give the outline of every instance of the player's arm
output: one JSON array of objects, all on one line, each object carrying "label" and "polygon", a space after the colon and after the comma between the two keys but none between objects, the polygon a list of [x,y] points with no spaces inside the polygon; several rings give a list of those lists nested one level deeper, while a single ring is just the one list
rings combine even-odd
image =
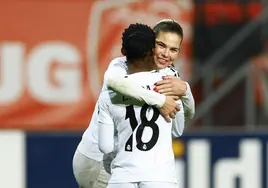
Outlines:
[{"label": "player's arm", "polygon": [[100,151],[104,153],[105,154],[107,154],[113,151],[114,149],[114,123],[109,111],[109,107],[106,101],[100,96],[100,98],[98,102],[98,116],[97,120],[99,128],[98,130],[99,140],[98,144]]},{"label": "player's arm", "polygon": [[170,114],[179,110],[177,107],[176,103],[172,100],[174,97],[167,97],[153,91],[147,90],[143,88],[138,84],[134,81],[127,77],[125,77],[127,73],[126,72],[126,68],[124,64],[120,63],[113,63],[115,64],[110,64],[110,65],[105,73],[104,80],[107,86],[115,91],[130,97],[134,98],[139,101],[145,102],[149,105],[157,107],[160,111],[162,116],[169,122],[172,120],[169,118],[175,118]]},{"label": "player's arm", "polygon": [[138,84],[130,78],[126,77],[126,72],[123,72],[123,67],[118,65],[114,65],[114,66],[109,67],[105,74],[105,79],[104,77],[107,86],[115,91],[130,97],[134,98],[139,101],[145,102],[149,105],[154,106],[158,108],[160,108],[164,105],[165,101],[165,96],[162,95],[153,91],[147,90],[143,88]]},{"label": "player's arm", "polygon": [[178,101],[177,102],[177,103],[180,107],[181,110],[180,111],[176,113],[175,117],[176,118],[172,120],[172,138],[176,138],[181,136],[183,133],[185,125],[185,117],[183,108],[181,108],[182,104],[182,102]]},{"label": "player's arm", "polygon": [[104,79],[104,83],[106,83],[107,87],[111,87],[108,82],[109,80],[109,82],[114,79],[119,78],[124,78],[124,77],[127,73],[127,68],[126,64],[122,61],[117,61],[113,60],[109,65],[106,71],[105,70]]},{"label": "player's arm", "polygon": [[156,83],[156,88],[159,93],[169,96],[174,96],[172,95],[179,96],[183,104],[185,115],[185,117],[187,120],[192,119],[195,113],[195,103],[194,98],[191,91],[190,85],[186,82],[182,80],[178,79],[178,77],[172,76],[166,76],[160,81]]},{"label": "player's arm", "polygon": [[190,85],[186,82],[185,82],[186,84],[186,88],[187,86],[186,90],[184,94],[180,96],[180,98],[183,104],[184,110],[185,108],[185,113],[186,121],[188,121],[188,120],[193,118],[195,113],[195,103],[193,95],[191,91]]},{"label": "player's arm", "polygon": [[166,97],[163,95],[143,88],[133,80],[125,75],[124,77],[116,76],[111,77],[108,79],[107,80],[107,85],[115,91],[121,93],[125,95],[136,99],[136,100],[144,102],[148,104],[149,105],[154,106],[158,108],[160,108],[164,105]]},{"label": "player's arm", "polygon": [[127,75],[127,68],[125,63],[121,61],[117,61],[117,62],[113,60],[110,64],[104,75],[104,81],[108,87],[114,90],[115,91],[143,102],[147,103],[148,105],[155,106],[159,108],[161,108],[164,104],[166,99],[165,96],[164,96],[153,91],[147,90],[143,88],[138,84],[125,76]]},{"label": "player's arm", "polygon": [[175,100],[179,100],[177,96],[166,96],[153,91],[148,90],[143,88],[138,84],[130,78],[126,77],[123,78],[119,77],[113,77],[113,79],[108,79],[107,84],[108,85],[115,91],[121,93],[125,95],[146,103],[152,106],[154,106],[158,108],[162,116],[169,122],[172,120],[169,118],[176,118],[171,114],[173,114],[180,110],[175,102]]}]

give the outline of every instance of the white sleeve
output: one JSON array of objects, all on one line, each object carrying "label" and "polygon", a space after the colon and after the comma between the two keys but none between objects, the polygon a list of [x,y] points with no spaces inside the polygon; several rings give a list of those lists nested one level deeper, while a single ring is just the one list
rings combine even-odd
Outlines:
[{"label": "white sleeve", "polygon": [[183,133],[185,125],[185,118],[184,111],[182,106],[182,102],[178,101],[177,102],[177,103],[180,107],[180,111],[177,112],[175,116],[175,119],[172,119],[172,138],[176,138],[181,136]]},{"label": "white sleeve", "polygon": [[98,102],[98,115],[97,120],[99,128],[98,131],[99,140],[98,144],[100,151],[104,153],[105,154],[107,154],[113,151],[114,149],[114,123],[109,111],[108,104],[107,106],[106,101],[100,98],[100,99]]},{"label": "white sleeve", "polygon": [[106,86],[114,90],[115,91],[143,102],[147,103],[148,105],[155,106],[158,108],[160,108],[164,105],[166,97],[162,95],[153,91],[147,90],[143,88],[138,84],[129,78],[124,78],[127,74],[127,69],[126,64],[121,61],[117,61],[115,58],[110,64],[104,75],[104,83],[106,83]]},{"label": "white sleeve", "polygon": [[115,91],[128,96],[136,99],[139,101],[141,101],[146,103],[149,105],[154,106],[158,108],[160,108],[164,105],[166,97],[165,96],[153,91],[142,88],[142,87],[130,78],[128,77],[114,76],[112,76],[108,78],[106,83],[108,87],[110,87]]},{"label": "white sleeve", "polygon": [[195,103],[194,98],[191,91],[190,85],[186,82],[187,89],[186,90],[185,94],[181,96],[180,97],[181,100],[183,104],[185,116],[186,123],[187,122],[194,117],[195,111]]},{"label": "white sleeve", "polygon": [[[112,79],[115,77],[118,77],[123,78],[127,73],[127,69],[126,64],[124,64],[121,62],[114,62],[112,61],[108,67],[104,75],[104,82],[107,83],[107,80]],[[107,86],[108,88],[108,85]]]}]

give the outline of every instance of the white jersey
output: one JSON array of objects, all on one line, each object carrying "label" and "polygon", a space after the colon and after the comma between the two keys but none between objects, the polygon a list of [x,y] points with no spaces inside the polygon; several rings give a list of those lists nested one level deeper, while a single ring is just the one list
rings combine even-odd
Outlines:
[{"label": "white jersey", "polygon": [[[80,142],[77,149],[84,155],[90,158],[98,161],[102,161],[103,159],[103,153],[99,150],[98,145],[98,128],[97,117],[98,109],[96,104],[88,127],[84,133]],[[122,77],[126,75],[127,73],[126,57],[120,57],[112,60],[108,67],[108,68],[104,75],[104,82],[102,87],[102,91],[107,89],[106,81],[108,76],[111,75],[122,75]]]},{"label": "white jersey", "polygon": [[[110,129],[106,126],[114,126],[114,129],[109,134],[115,135],[116,145],[114,149],[116,156],[112,163],[112,174],[109,183],[132,182],[151,181],[176,182],[176,177],[174,161],[174,156],[172,148],[172,135],[171,137],[172,126],[184,127],[184,122],[177,122],[173,120],[169,123],[161,116],[159,110],[146,104],[140,105],[131,105],[136,103],[134,99],[130,98],[112,91],[103,91],[101,94],[98,102],[99,106],[98,122],[102,128],[98,131],[108,131]],[[154,83],[162,79],[165,74],[156,72],[143,72],[130,75],[138,83],[143,87],[151,90],[155,87]],[[107,140],[110,136],[101,135],[103,132],[100,132],[100,139],[99,141],[100,147],[106,148],[110,146],[114,148],[113,140]],[[181,109],[182,107],[182,102],[178,101]]]},{"label": "white jersey", "polygon": [[[97,116],[98,110],[97,105],[96,105],[88,128],[87,128],[82,137],[82,139],[77,148],[82,154],[92,159],[94,159],[98,161],[102,161],[103,159],[103,153],[99,150],[98,145],[98,129]],[[118,75],[116,76],[122,75],[122,79],[127,73],[126,57],[119,57],[112,60],[104,76],[104,81],[102,89],[102,91],[107,90],[107,78],[112,75]],[[173,69],[169,68],[165,68],[160,71],[162,73],[166,75],[173,75],[176,73]],[[175,133],[177,132],[177,133],[181,130],[180,134],[174,134],[177,135],[181,135],[183,129],[180,128],[179,130],[175,130]],[[184,121],[184,115],[180,115],[183,117],[180,117],[181,121]],[[180,112],[184,110],[182,106]],[[152,98],[157,101],[157,98]]]}]

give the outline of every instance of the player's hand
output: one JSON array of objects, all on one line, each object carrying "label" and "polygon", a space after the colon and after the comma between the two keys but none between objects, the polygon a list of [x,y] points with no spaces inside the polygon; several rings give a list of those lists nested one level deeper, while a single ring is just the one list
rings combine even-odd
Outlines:
[{"label": "player's hand", "polygon": [[161,114],[166,120],[167,122],[171,122],[171,118],[173,119],[175,118],[175,114],[180,110],[179,107],[179,106],[175,101],[179,99],[179,97],[175,96],[166,96],[166,99],[164,104],[159,110]]},{"label": "player's hand", "polygon": [[185,81],[181,80],[174,76],[166,76],[162,78],[164,79],[163,80],[156,82],[155,85],[156,86],[154,90],[157,92],[158,92],[167,96],[180,96],[185,94],[187,88],[186,83]]}]

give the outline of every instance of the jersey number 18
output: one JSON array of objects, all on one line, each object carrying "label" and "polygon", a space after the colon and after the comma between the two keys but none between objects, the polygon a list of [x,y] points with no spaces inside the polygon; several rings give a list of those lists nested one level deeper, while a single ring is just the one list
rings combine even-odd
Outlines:
[{"label": "jersey number 18", "polygon": [[[125,145],[125,151],[127,151],[131,152],[133,149],[133,131],[137,128],[136,136],[136,140],[137,144],[136,146],[139,150],[143,151],[147,151],[152,149],[155,145],[158,139],[159,135],[159,128],[157,124],[155,122],[158,118],[160,113],[159,112],[155,107],[152,107],[153,111],[153,115],[151,119],[149,120],[147,119],[146,114],[147,111],[149,107],[150,106],[146,104],[142,106],[140,113],[141,124],[139,125],[138,125],[134,110],[133,105],[127,106],[126,109],[126,114],[125,119],[129,119],[130,125],[132,129],[132,133]],[[146,143],[142,141],[142,135],[143,131],[146,126],[151,128],[153,132],[151,139],[147,142]]]}]

